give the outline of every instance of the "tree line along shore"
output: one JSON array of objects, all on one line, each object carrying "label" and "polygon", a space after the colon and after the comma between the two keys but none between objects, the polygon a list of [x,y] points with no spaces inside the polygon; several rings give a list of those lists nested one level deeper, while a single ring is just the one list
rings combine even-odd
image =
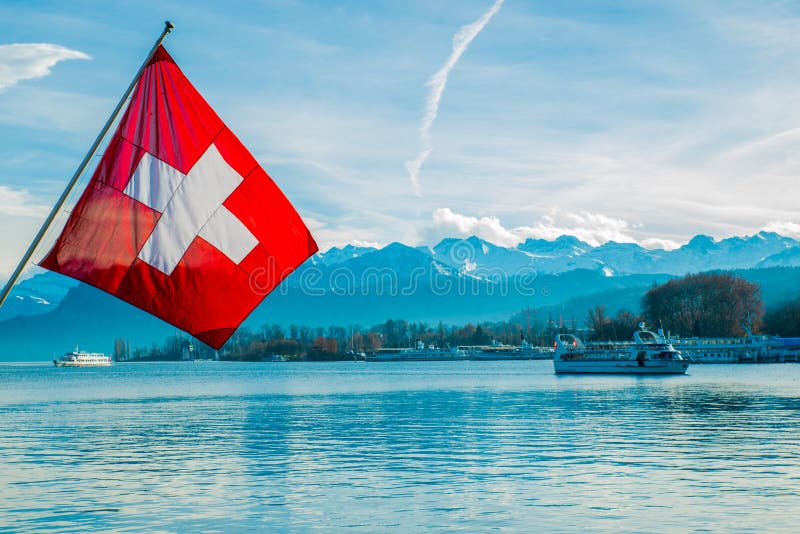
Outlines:
[{"label": "tree line along shore", "polygon": [[241,327],[218,352],[186,335],[178,333],[168,338],[160,345],[132,347],[129,341],[119,339],[115,341],[114,356],[115,361],[177,361],[185,359],[215,359],[237,361],[263,361],[278,355],[287,360],[329,361],[350,359],[388,347],[406,347],[418,341],[435,346],[489,345],[492,341],[517,346],[523,338],[534,346],[551,346],[557,333],[571,333],[590,341],[629,341],[640,322],[656,325],[682,337],[736,337],[746,335],[747,331],[790,337],[800,337],[800,299],[787,301],[765,311],[758,285],[728,273],[703,273],[689,275],[654,286],[642,296],[641,313],[623,309],[609,315],[601,302],[591,308],[583,318],[542,316],[536,310],[524,309],[504,321],[459,325],[435,324],[393,318],[367,328],[359,325],[321,327],[268,324],[257,330]]}]

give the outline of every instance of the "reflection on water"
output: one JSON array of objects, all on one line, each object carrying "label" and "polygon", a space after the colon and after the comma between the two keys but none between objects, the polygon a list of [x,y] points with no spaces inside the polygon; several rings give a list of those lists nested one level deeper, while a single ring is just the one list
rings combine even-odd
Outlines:
[{"label": "reflection on water", "polygon": [[792,531],[797,524],[800,489],[800,365],[694,366],[682,377],[555,377],[550,362],[467,362],[346,364],[125,364],[106,369],[56,369],[45,366],[0,366],[0,530],[228,531],[265,529],[386,531],[445,530],[538,530],[649,531],[682,530]]}]

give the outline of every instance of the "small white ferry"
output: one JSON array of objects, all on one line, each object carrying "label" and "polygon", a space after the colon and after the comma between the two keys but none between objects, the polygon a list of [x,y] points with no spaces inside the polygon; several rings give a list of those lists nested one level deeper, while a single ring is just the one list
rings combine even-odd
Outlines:
[{"label": "small white ferry", "polygon": [[634,335],[634,343],[623,347],[608,346],[587,348],[577,337],[567,334],[557,334],[556,339],[556,348],[554,356],[555,373],[607,373],[630,374],[685,374],[690,363],[664,339],[663,335],[645,329],[642,322],[639,329]]},{"label": "small white ferry", "polygon": [[60,357],[52,361],[56,367],[86,367],[111,366],[111,358],[101,353],[89,353],[84,351],[80,351],[76,345],[75,350]]}]

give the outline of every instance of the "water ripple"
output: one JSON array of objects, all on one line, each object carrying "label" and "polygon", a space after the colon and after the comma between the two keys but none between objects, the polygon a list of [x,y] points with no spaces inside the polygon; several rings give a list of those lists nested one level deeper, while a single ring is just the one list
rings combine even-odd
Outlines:
[{"label": "water ripple", "polygon": [[548,362],[452,362],[437,364],[184,364],[118,365],[106,370],[60,370],[38,366],[0,366],[0,527],[16,531],[150,531],[327,530],[378,531],[460,530],[553,531],[590,530],[599,532],[684,530],[795,531],[793,511],[800,502],[800,389],[800,366],[694,366],[689,376],[647,380],[625,377],[555,377]]}]

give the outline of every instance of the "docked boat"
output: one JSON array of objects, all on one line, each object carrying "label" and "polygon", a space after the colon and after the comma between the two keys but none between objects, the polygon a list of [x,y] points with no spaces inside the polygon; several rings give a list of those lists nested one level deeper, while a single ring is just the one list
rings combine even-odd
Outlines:
[{"label": "docked boat", "polygon": [[377,362],[396,361],[442,361],[465,360],[470,358],[461,348],[455,347],[439,348],[432,345],[426,346],[422,341],[418,341],[413,348],[387,348],[379,349],[373,354],[366,357],[367,361]]},{"label": "docked boat", "polygon": [[89,353],[84,351],[80,351],[76,345],[75,350],[64,355],[52,361],[56,367],[90,367],[111,366],[111,357],[100,353]]},{"label": "docked boat", "polygon": [[745,327],[745,337],[683,338],[674,337],[669,339],[670,343],[678,349],[684,357],[692,363],[710,364],[715,363],[742,363],[773,362],[779,360],[779,349],[775,350],[780,344],[777,339],[767,335],[752,333],[749,328]]},{"label": "docked boat", "polygon": [[606,373],[629,374],[683,374],[688,370],[689,362],[665,340],[663,334],[645,330],[643,322],[634,334],[634,343],[621,347],[610,345],[603,347],[586,347],[581,340],[571,334],[557,334],[556,339],[556,348],[554,356],[554,368],[556,373]]},{"label": "docked boat", "polygon": [[551,359],[553,356],[553,349],[548,347],[535,347],[525,340],[523,335],[519,346],[504,344],[493,338],[490,345],[486,346],[482,345],[478,346],[459,346],[459,350],[463,350],[470,360],[486,361],[507,360],[520,360]]}]

